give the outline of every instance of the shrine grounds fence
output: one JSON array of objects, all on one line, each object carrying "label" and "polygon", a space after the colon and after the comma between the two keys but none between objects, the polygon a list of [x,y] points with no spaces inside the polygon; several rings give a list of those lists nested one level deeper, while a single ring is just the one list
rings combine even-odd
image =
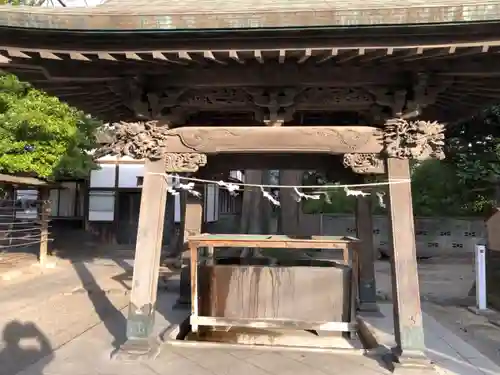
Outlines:
[{"label": "shrine grounds fence", "polygon": [[[486,234],[485,222],[479,218],[415,217],[415,233],[417,245],[417,252],[423,256],[460,255],[473,254],[475,245],[484,241]],[[343,235],[356,236],[355,219],[353,215],[347,214],[299,214],[300,235]],[[375,248],[384,253],[390,253],[389,224],[388,217],[384,215],[373,215],[373,236]],[[236,233],[239,221],[235,214],[220,215],[219,221],[210,226],[209,231],[215,233]]]}]

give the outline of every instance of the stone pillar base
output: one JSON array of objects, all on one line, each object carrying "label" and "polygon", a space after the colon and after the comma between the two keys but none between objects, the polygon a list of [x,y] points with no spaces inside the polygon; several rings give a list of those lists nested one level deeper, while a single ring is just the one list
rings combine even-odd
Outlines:
[{"label": "stone pillar base", "polygon": [[126,341],[123,345],[111,354],[111,359],[127,361],[131,361],[148,360],[155,359],[159,355],[160,351],[160,343],[158,339],[154,338],[149,338],[147,339],[130,339]]}]

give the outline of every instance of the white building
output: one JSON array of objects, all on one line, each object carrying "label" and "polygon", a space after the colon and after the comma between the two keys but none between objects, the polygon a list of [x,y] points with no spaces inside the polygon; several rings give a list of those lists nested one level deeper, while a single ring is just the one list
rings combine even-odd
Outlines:
[{"label": "white building", "polygon": [[[139,215],[142,179],[144,175],[144,162],[125,157],[106,156],[97,160],[100,169],[91,171],[88,181],[74,181],[62,182],[60,188],[52,189],[50,194],[52,218],[54,222],[61,221],[74,221],[94,234],[104,243],[131,244],[135,242]],[[203,187],[204,223],[213,223],[218,221],[221,214],[234,214],[240,210],[240,200],[232,196],[224,189],[220,189],[217,185],[208,184]],[[166,239],[175,225],[181,222],[181,205],[179,196],[173,196],[169,194],[167,201],[165,225],[165,233]],[[15,216],[19,219],[28,219],[37,217],[36,208],[24,203],[25,209],[18,210]],[[24,202],[37,200],[37,190],[17,190],[17,199]],[[234,181],[242,181],[243,177],[241,171],[232,171],[231,176]]]}]

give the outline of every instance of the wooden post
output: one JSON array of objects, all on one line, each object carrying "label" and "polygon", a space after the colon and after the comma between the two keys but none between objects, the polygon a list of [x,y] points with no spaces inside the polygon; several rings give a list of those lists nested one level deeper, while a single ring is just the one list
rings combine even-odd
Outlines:
[{"label": "wooden post", "polygon": [[155,357],[159,352],[159,346],[157,340],[152,337],[158,284],[161,249],[163,237],[164,220],[167,190],[167,182],[165,177],[160,174],[165,173],[165,160],[159,160],[153,161],[147,160],[145,164],[145,172],[142,190],[136,246],[131,297],[128,314],[127,325],[127,342],[116,352],[116,356],[128,359],[148,358]]},{"label": "wooden post", "polygon": [[42,187],[39,191],[39,196],[41,201],[40,210],[40,241],[39,264],[43,267],[45,267],[47,263],[48,249],[48,233],[50,210],[50,189],[47,187]]},{"label": "wooden post", "polygon": [[[200,235],[203,221],[203,199],[197,198],[187,193],[186,200],[184,222],[184,235],[188,237],[194,235]],[[181,271],[180,282],[180,292],[178,304],[183,305],[187,305],[191,303],[191,267],[192,265],[190,261],[188,265],[183,267]],[[182,255],[185,259],[192,256],[189,251],[184,251]],[[184,238],[185,243],[189,238]]]},{"label": "wooden post", "polygon": [[[402,365],[415,366],[421,367],[430,365],[424,354],[425,347],[421,308],[417,265],[413,210],[412,205],[411,186],[410,182],[389,184],[389,207],[393,252],[391,260],[391,267],[395,340],[397,345],[396,352]],[[388,180],[410,180],[409,160],[405,159],[388,158],[386,161]]]},{"label": "wooden post", "polygon": [[356,202],[356,222],[357,236],[362,242],[358,245],[359,255],[359,298],[360,302],[359,311],[378,311],[376,300],[375,263],[375,255],[373,239],[372,201],[370,196],[358,196]]},{"label": "wooden post", "polygon": [[191,306],[191,316],[190,320],[192,332],[197,333],[198,331],[198,325],[195,321],[199,315],[198,306],[199,295],[198,292],[198,256],[199,250],[196,244],[190,244],[189,248],[190,254],[190,292],[192,301]]}]

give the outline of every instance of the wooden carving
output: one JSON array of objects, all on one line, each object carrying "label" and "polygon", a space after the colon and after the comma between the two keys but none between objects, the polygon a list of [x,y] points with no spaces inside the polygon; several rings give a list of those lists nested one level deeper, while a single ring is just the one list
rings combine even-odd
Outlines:
[{"label": "wooden carving", "polygon": [[182,106],[191,107],[197,110],[214,110],[224,108],[252,108],[253,104],[249,95],[243,90],[231,88],[215,88],[208,90],[196,90],[190,93],[182,100],[181,104]]},{"label": "wooden carving", "polygon": [[184,88],[178,89],[167,89],[156,92],[149,91],[145,89],[145,85],[141,77],[137,77],[127,81],[120,85],[112,86],[108,88],[123,98],[124,103],[134,114],[138,119],[145,120],[163,120],[163,122],[179,124],[183,122],[186,114],[186,109],[179,110],[178,106],[181,96],[188,90]]},{"label": "wooden carving", "polygon": [[298,89],[294,88],[272,89],[271,90],[252,88],[247,88],[246,90],[253,98],[254,105],[263,110],[263,113],[260,115],[256,112],[256,119],[262,119],[265,124],[269,126],[280,126],[286,121],[290,121],[293,117],[295,110],[294,106],[296,97],[299,91]]},{"label": "wooden carving", "polygon": [[361,174],[376,174],[384,172],[384,165],[383,160],[380,154],[368,153],[348,153],[344,155],[343,160],[343,164],[346,168],[350,168],[353,172]]},{"label": "wooden carving", "polygon": [[171,130],[171,134],[177,134],[182,145],[175,143],[173,139],[169,144],[169,150],[208,153],[241,152],[290,152],[294,153],[307,152],[335,154],[341,153],[358,152],[377,153],[382,150],[380,130],[372,127],[358,126],[354,127],[346,126],[331,127],[311,126],[306,127],[294,126],[284,127],[190,127],[178,128]]},{"label": "wooden carving", "polygon": [[198,171],[199,167],[206,165],[207,161],[207,157],[205,154],[195,153],[167,153],[163,156],[165,157],[165,170],[170,173],[175,172],[194,172]]},{"label": "wooden carving", "polygon": [[363,153],[380,153],[382,149],[382,133],[380,129],[364,126],[313,126],[303,127],[297,126],[275,127],[260,126],[246,127],[242,126],[228,127],[189,126],[170,129],[164,126],[159,126],[156,121],[129,123],[122,122],[115,124],[108,131],[106,142],[96,153],[96,157],[112,154],[132,157],[138,159],[157,159],[162,157],[167,153],[197,153],[208,154],[231,153],[267,153],[271,152],[340,154],[356,152]]},{"label": "wooden carving", "polygon": [[297,107],[301,109],[314,108],[336,108],[349,109],[361,107],[369,107],[374,103],[374,99],[372,95],[363,89],[359,88],[346,88],[324,87],[307,88],[297,99]]},{"label": "wooden carving", "polygon": [[399,118],[387,120],[384,129],[384,149],[386,156],[395,158],[423,160],[433,158],[440,160],[446,158],[443,150],[444,142],[444,126],[438,122],[420,121],[409,121]]},{"label": "wooden carving", "polygon": [[157,121],[150,121],[148,122],[140,122],[130,123],[122,122],[113,124],[109,130],[113,135],[110,143],[103,144],[101,148],[95,152],[95,156],[100,157],[108,154],[132,157],[136,159],[144,159],[148,158],[152,160],[156,160],[162,158],[165,153],[166,147],[166,141],[169,135],[169,131],[168,127],[157,126]]}]

